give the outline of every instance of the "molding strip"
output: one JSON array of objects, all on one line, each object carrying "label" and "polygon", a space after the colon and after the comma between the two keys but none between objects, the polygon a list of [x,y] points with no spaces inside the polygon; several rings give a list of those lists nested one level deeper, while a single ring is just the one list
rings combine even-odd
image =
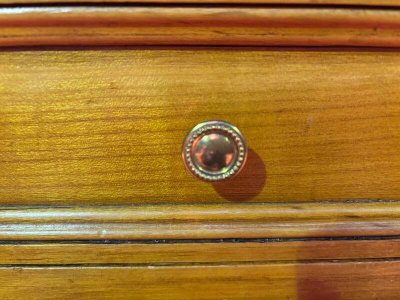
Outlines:
[{"label": "molding strip", "polygon": [[179,205],[80,207],[46,208],[39,207],[27,208],[1,208],[0,213],[0,240],[142,240],[165,239],[210,239],[233,238],[294,238],[353,236],[394,236],[400,234],[400,203],[394,202],[361,204],[357,203],[293,204],[251,204]]},{"label": "molding strip", "polygon": [[210,8],[200,7],[130,7],[115,6],[111,7],[21,7],[0,9],[0,46],[80,46],[167,45],[272,46],[351,46],[400,47],[400,10],[392,9],[369,9],[354,8],[350,9],[330,8],[317,9],[313,8],[284,8],[214,7]]}]

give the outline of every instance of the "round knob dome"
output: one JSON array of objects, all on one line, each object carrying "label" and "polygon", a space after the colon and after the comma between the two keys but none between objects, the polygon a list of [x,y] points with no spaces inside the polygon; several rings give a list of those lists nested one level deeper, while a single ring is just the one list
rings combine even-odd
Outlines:
[{"label": "round knob dome", "polygon": [[240,131],[233,125],[223,121],[207,121],[197,125],[192,129],[184,140],[182,152],[184,162],[186,167],[193,175],[202,180],[207,181],[216,181],[225,180],[233,177],[238,174],[245,164],[247,153],[247,149],[245,141]]}]

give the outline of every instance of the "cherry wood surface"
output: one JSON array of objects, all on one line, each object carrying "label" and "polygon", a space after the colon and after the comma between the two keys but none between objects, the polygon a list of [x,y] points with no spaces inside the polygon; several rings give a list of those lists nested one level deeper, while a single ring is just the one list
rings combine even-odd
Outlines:
[{"label": "cherry wood surface", "polygon": [[[349,201],[399,200],[400,158],[398,151],[400,144],[400,54],[396,51],[371,50],[265,49],[222,49],[150,49],[15,51],[0,51],[0,203],[24,205],[35,204],[98,204],[215,203]],[[248,163],[240,176],[228,182],[214,185],[201,182],[187,173],[181,160],[181,144],[188,131],[197,123],[212,119],[224,119],[241,129],[250,149]]]},{"label": "cherry wood surface", "polygon": [[[400,134],[400,13],[398,0],[283,0],[171,0],[86,1],[30,0],[0,0],[0,299],[310,299],[398,299],[400,292],[400,187]],[[185,171],[179,154],[183,137],[195,124],[210,119],[222,119],[237,125],[244,134],[250,148],[248,164],[241,175],[231,181],[213,185],[200,182]],[[294,46],[298,48],[212,48],[208,46]],[[334,48],[315,48],[311,46],[342,46]]]},{"label": "cherry wood surface", "polygon": [[326,5],[330,6],[334,5],[355,6],[373,6],[396,7],[400,6],[400,0],[0,0],[0,4],[38,4],[45,3],[49,4],[58,3],[114,3],[120,3],[161,4],[172,4],[170,3],[179,4],[231,4],[250,5],[254,4],[291,5],[306,5],[317,6]]},{"label": "cherry wood surface", "polygon": [[43,265],[86,266],[128,264],[144,265],[181,264],[227,264],[248,262],[261,263],[320,261],[319,262],[336,260],[347,261],[361,261],[377,259],[384,259],[391,260],[400,258],[400,239],[396,238],[363,237],[363,239],[357,238],[352,239],[346,238],[331,240],[323,238],[319,239],[265,239],[251,240],[247,239],[219,240],[172,240],[128,241],[102,241],[74,242],[41,242],[17,243],[9,242],[0,244],[0,265],[28,266]]},{"label": "cherry wood surface", "polygon": [[13,46],[48,46],[147,45],[248,46],[339,46],[400,47],[400,9],[333,8],[281,7],[235,7],[129,6],[87,6],[0,7],[0,47]]},{"label": "cherry wood surface", "polygon": [[327,299],[332,300],[355,299],[398,299],[400,288],[398,282],[400,274],[400,262],[396,260],[371,261],[359,262],[311,262],[262,264],[258,263],[215,265],[147,266],[128,266],[67,267],[63,266],[43,267],[0,267],[0,295],[4,299],[163,299],[278,299]]},{"label": "cherry wood surface", "polygon": [[166,239],[196,239],[275,238],[291,238],[379,236],[396,236],[400,234],[399,205],[394,202],[364,203],[272,204],[240,204],[190,205],[184,206],[178,205],[91,207],[55,207],[43,208],[14,207],[0,209],[0,240],[36,241],[87,240],[143,240]]}]

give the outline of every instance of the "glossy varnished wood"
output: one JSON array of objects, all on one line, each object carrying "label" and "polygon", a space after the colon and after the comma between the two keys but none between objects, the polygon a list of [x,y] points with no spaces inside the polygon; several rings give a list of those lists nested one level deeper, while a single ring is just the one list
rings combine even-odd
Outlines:
[{"label": "glossy varnished wood", "polygon": [[389,261],[300,263],[209,265],[164,266],[86,267],[36,267],[0,268],[0,295],[4,299],[69,299],[73,298],[88,299],[183,299],[338,299],[397,299],[400,292],[398,282],[400,275],[400,263],[396,260]]},{"label": "glossy varnished wood", "polygon": [[[400,56],[397,50],[342,51],[234,49],[126,50],[26,51],[4,50],[0,54],[0,205],[40,204],[44,206],[2,206],[0,210],[0,294],[1,299],[381,299],[397,299],[399,292],[399,203],[391,200],[399,200],[400,161],[397,152],[400,142],[398,134]],[[293,45],[399,46],[399,11],[395,9],[325,9],[246,7],[75,7],[0,8],[0,46],[189,44],[196,45]],[[207,119],[224,119],[237,125],[244,133],[251,148],[248,167],[241,176],[228,183],[213,185],[200,183],[185,173],[179,154],[182,138],[193,125]]]},{"label": "glossy varnished wood", "polygon": [[[138,203],[185,203],[266,201],[281,202],[293,201],[399,199],[400,162],[398,153],[400,125],[400,55],[397,51],[273,50],[230,49],[210,50],[121,50],[100,51],[4,51],[0,53],[0,202],[17,204],[36,203],[105,204]],[[188,130],[198,123],[210,119],[223,119],[240,127],[251,150],[246,170],[232,182],[216,185],[199,182],[185,171],[180,154],[181,143]]]},{"label": "glossy varnished wood", "polygon": [[62,45],[209,45],[328,46],[365,46],[400,47],[400,13],[399,9],[329,8],[316,9],[312,8],[215,7],[158,7],[88,6],[58,7],[30,7],[0,8],[0,46],[39,46]]},{"label": "glossy varnished wood", "polygon": [[[353,0],[319,1],[313,4],[364,5],[345,9],[332,6],[320,9],[285,4],[312,4],[307,0],[284,1],[280,7],[254,4],[275,4],[274,0],[254,0],[235,6],[225,5],[237,0],[183,1],[178,6],[172,5],[70,6],[0,7],[0,158],[0,299],[383,299],[398,299],[400,272],[400,206],[399,197],[400,161],[397,149],[400,145],[400,54],[397,50],[326,49],[321,51],[313,49],[150,49],[44,50],[20,51],[3,46],[100,45],[228,45],[363,46],[400,47],[398,1]],[[214,185],[201,183],[186,173],[179,156],[182,138],[195,124],[208,119],[224,119],[238,126],[243,132],[250,146],[249,162],[242,174],[232,181]],[[211,7],[183,4],[224,3]],[[0,3],[17,3],[13,0],[0,0]]]}]

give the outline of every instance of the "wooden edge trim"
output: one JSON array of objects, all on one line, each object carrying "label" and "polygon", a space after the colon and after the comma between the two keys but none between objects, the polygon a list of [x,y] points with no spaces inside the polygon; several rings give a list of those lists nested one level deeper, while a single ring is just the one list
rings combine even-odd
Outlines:
[{"label": "wooden edge trim", "polygon": [[50,244],[46,243],[40,244],[0,244],[0,265],[48,265],[111,264],[179,264],[202,263],[218,263],[223,264],[241,262],[263,262],[321,260],[343,260],[366,259],[391,259],[400,257],[400,239],[392,240],[356,240],[322,241],[291,241],[283,242],[279,241],[267,242],[219,242],[213,243],[209,242],[173,243],[159,243],[149,244],[145,243],[93,244],[72,244],[58,243]]},{"label": "wooden edge trim", "polygon": [[349,9],[277,8],[265,8],[215,7],[211,8],[197,7],[115,7],[34,7],[0,8],[0,46],[37,46],[124,45],[217,45],[230,46],[234,45],[265,46],[355,46],[400,47],[400,10],[392,9]]},{"label": "wooden edge trim", "polygon": [[256,204],[172,205],[139,206],[48,208],[4,208],[0,210],[0,240],[102,240],[106,239],[123,240],[186,239],[252,238],[311,237],[361,236],[382,235],[391,236],[400,234],[400,204],[396,202],[382,203],[349,204],[344,203],[308,204]]},{"label": "wooden edge trim", "polygon": [[273,238],[308,237],[366,236],[387,236],[400,235],[400,221],[394,221],[389,222],[381,221],[365,222],[350,222],[286,223],[282,222],[276,223],[246,223],[228,222],[216,224],[205,223],[201,224],[194,223],[176,224],[145,224],[141,223],[119,224],[99,223],[93,224],[12,224],[0,225],[0,240],[114,240],[182,239],[210,239],[233,238],[260,238],[269,237]]},{"label": "wooden edge trim", "polygon": [[34,4],[45,3],[49,4],[54,3],[101,3],[99,4],[108,3],[138,3],[142,4],[144,3],[155,4],[164,3],[169,4],[173,3],[180,4],[239,4],[243,5],[258,4],[287,5],[316,5],[320,6],[327,5],[360,6],[384,6],[393,7],[400,6],[400,1],[396,0],[0,0],[0,4]]},{"label": "wooden edge trim", "polygon": [[17,224],[32,223],[36,224],[71,223],[77,224],[82,223],[155,223],[159,224],[164,223],[197,223],[201,222],[212,223],[235,222],[268,223],[308,222],[309,223],[334,222],[387,221],[400,220],[400,202],[352,203],[340,203],[328,202],[326,203],[275,203],[221,204],[167,205],[143,205],[101,206],[39,207],[0,207],[0,224]]}]

